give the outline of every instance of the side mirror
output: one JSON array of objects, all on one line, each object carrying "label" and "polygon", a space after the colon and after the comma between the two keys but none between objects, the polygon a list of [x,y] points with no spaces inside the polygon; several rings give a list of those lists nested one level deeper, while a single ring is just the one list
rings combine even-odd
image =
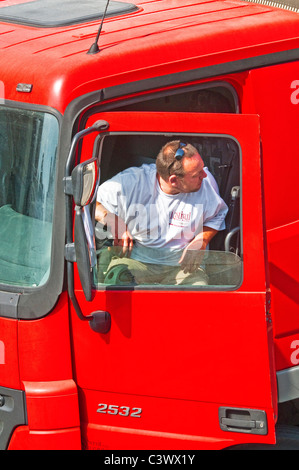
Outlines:
[{"label": "side mirror", "polygon": [[97,161],[96,157],[91,159],[76,166],[72,172],[71,178],[72,180],[72,188],[74,201],[76,206],[83,207],[91,203],[95,197],[98,185],[99,179],[99,170]]},{"label": "side mirror", "polygon": [[79,164],[73,169],[71,177],[73,198],[76,206],[74,241],[76,260],[80,279],[85,297],[88,302],[92,300],[93,271],[96,264],[95,244],[92,224],[90,219],[90,215],[88,206],[96,196],[99,180],[99,174],[98,163],[96,157]]},{"label": "side mirror", "polygon": [[81,208],[77,205],[75,215],[74,240],[76,260],[80,279],[84,294],[87,301],[91,301],[93,297],[92,293],[93,287],[93,274],[96,263],[96,255],[94,243],[91,239],[91,223],[90,219],[89,208]]},{"label": "side mirror", "polygon": [[[73,139],[65,167],[64,190],[66,197],[66,234],[65,257],[67,264],[67,271],[68,293],[75,310],[80,320],[89,322],[92,329],[96,332],[105,334],[110,330],[111,320],[109,313],[100,311],[95,312],[90,315],[84,315],[79,304],[75,294],[74,283],[74,272],[73,265],[76,261],[85,297],[88,301],[92,300],[93,274],[93,269],[96,263],[96,257],[93,227],[91,223],[89,207],[85,207],[93,202],[96,195],[99,182],[99,169],[96,157],[79,164],[72,170],[75,164],[75,160],[78,143],[86,136],[93,133],[106,131],[109,127],[109,123],[101,120],[94,123],[92,127],[84,129],[76,134]],[[73,235],[73,200],[76,206],[75,223],[75,230]]]}]

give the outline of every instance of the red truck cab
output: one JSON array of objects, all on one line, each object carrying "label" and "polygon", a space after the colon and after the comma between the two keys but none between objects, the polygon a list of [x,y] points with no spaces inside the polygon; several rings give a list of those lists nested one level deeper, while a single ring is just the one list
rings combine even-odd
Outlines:
[{"label": "red truck cab", "polygon": [[[0,241],[0,449],[20,449],[216,449],[284,445],[298,448],[299,350],[298,292],[299,222],[297,205],[299,80],[299,19],[296,2],[274,6],[254,2],[223,0],[218,1],[140,0],[99,2],[67,0],[63,11],[58,0],[3,0],[0,6]],[[216,234],[204,261],[210,278],[208,286],[132,285],[118,274],[114,277],[102,264],[113,242],[94,220],[96,186],[127,168],[154,163],[162,144],[180,138],[194,144],[217,183],[221,195],[228,207],[225,230]],[[214,274],[220,265],[227,273],[220,282]],[[87,179],[88,196],[81,190]]]}]

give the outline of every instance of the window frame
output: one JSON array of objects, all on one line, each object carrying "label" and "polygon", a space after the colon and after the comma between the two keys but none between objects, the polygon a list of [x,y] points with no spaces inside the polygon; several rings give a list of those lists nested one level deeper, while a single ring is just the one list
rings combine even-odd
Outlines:
[{"label": "window frame", "polygon": [[4,100],[0,105],[13,108],[46,113],[54,115],[58,122],[58,135],[56,163],[57,163],[55,181],[52,235],[52,240],[50,270],[48,279],[43,285],[35,287],[11,285],[0,283],[0,317],[26,319],[41,318],[50,312],[56,303],[63,288],[64,274],[64,256],[63,254],[64,246],[60,241],[64,239],[65,225],[65,219],[64,212],[60,210],[64,205],[64,195],[61,183],[64,172],[64,166],[61,161],[60,154],[62,141],[61,136],[62,125],[63,119],[61,113],[52,107],[18,102],[10,100]]},{"label": "window frame", "polygon": [[[239,151],[239,173],[240,195],[240,251],[241,267],[242,271],[239,284],[231,286],[216,285],[206,286],[196,286],[188,285],[184,286],[168,285],[167,286],[151,285],[123,286],[119,285],[114,286],[96,283],[95,288],[98,291],[113,290],[111,291],[124,290],[149,291],[171,291],[175,292],[180,291],[205,291],[209,292],[226,291],[233,291],[237,290],[242,286],[244,273],[243,266],[243,217],[242,208],[243,200],[242,196],[243,192],[242,171],[242,149],[237,139],[233,135],[218,133],[220,134],[196,133],[185,133],[183,132],[179,133],[175,132],[171,134],[172,137],[184,137],[188,141],[188,137],[211,138],[219,138],[230,139],[237,144]],[[159,136],[165,134],[162,132],[131,132],[106,132],[97,137],[94,148],[98,150],[94,152],[93,156],[95,156],[99,159],[99,163],[101,166],[103,145],[105,138],[111,136],[138,136],[142,135],[151,136]],[[133,110],[132,113],[136,113]]]}]

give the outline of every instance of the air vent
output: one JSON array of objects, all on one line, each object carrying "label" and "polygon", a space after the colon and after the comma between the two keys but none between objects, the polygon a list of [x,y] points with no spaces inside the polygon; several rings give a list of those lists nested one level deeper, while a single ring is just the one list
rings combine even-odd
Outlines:
[{"label": "air vent", "polygon": [[[33,0],[35,1],[8,6],[0,6],[0,21],[36,27],[48,28],[51,27],[60,27],[84,23],[101,19],[105,10],[107,0],[85,0],[83,2],[76,0]],[[136,5],[120,1],[110,1],[106,17],[124,15],[138,10]]]}]

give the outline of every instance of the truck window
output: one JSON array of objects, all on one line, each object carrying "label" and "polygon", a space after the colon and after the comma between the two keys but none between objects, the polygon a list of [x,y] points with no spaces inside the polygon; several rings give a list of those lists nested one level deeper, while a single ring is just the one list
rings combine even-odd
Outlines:
[{"label": "truck window", "polygon": [[[208,280],[204,283],[197,283],[193,276],[187,276],[182,280],[173,280],[172,274],[168,277],[167,266],[176,264],[168,247],[160,247],[153,251],[148,252],[149,260],[157,258],[165,267],[163,276],[159,279],[153,275],[152,280],[147,277],[144,281],[137,282],[132,263],[127,257],[119,259],[119,247],[115,246],[117,239],[123,229],[115,225],[112,230],[101,223],[96,223],[97,265],[97,278],[98,288],[109,288],[123,286],[157,288],[197,288],[202,289],[221,288],[233,289],[240,285],[242,276],[242,255],[240,209],[241,194],[240,189],[240,155],[238,143],[232,138],[220,136],[200,135],[155,135],[151,134],[127,135],[109,135],[104,138],[101,153],[101,184],[129,168],[140,168],[143,164],[155,171],[156,157],[163,145],[172,140],[187,141],[197,149],[203,160],[207,171],[228,208],[224,229],[220,231],[212,240],[202,259],[201,267]],[[156,231],[161,229],[153,223],[151,217],[158,217],[154,208],[146,208],[123,201],[124,195],[120,189],[114,208],[116,214],[119,209],[118,204],[126,207],[126,218],[125,222],[129,231],[133,231],[136,236],[131,257],[139,259],[139,248],[146,240],[150,240],[160,236]],[[165,216],[171,218],[173,224],[186,227],[195,233],[194,220],[188,228],[188,215],[173,211]],[[134,192],[139,192],[143,189],[138,186],[138,172],[136,178],[136,186],[132,185],[126,197],[130,198]],[[104,185],[105,191],[110,191],[109,187]],[[126,178],[131,177],[125,172]]]},{"label": "truck window", "polygon": [[56,170],[56,153],[58,141],[58,121],[53,115],[41,112],[10,108],[3,105],[0,109],[0,173],[1,177],[0,194],[0,283],[28,287],[40,286],[47,281],[50,268],[54,195],[54,185]]},{"label": "truck window", "polygon": [[220,84],[212,86],[210,84],[197,89],[193,88],[183,92],[178,90],[172,90],[167,93],[165,92],[160,96],[153,98],[143,96],[141,101],[136,101],[132,104],[119,108],[119,110],[132,111],[190,112],[215,113],[237,113],[239,107],[237,94],[233,87],[226,84]]}]

